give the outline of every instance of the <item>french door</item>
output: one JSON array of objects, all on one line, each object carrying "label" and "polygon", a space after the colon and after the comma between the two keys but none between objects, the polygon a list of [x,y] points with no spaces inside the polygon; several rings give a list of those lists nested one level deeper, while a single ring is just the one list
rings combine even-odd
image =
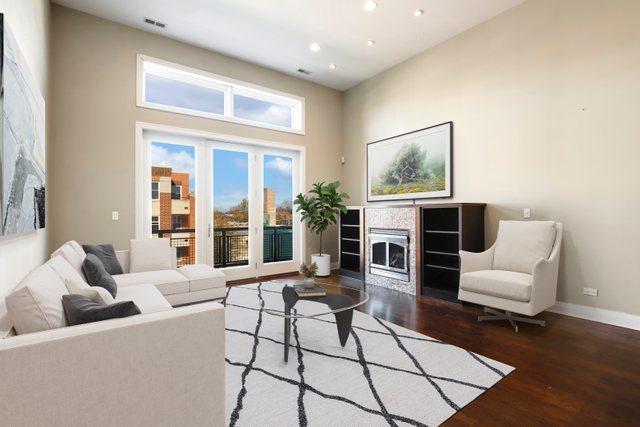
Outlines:
[{"label": "french door", "polygon": [[141,156],[142,186],[137,197],[142,198],[139,233],[144,237],[167,237],[178,252],[178,264],[207,263],[224,271],[228,281],[295,271],[300,265],[303,239],[299,216],[291,206],[295,195],[301,191],[301,156],[299,151],[174,135],[156,132],[145,132],[145,147]]},{"label": "french door", "polygon": [[292,200],[299,191],[300,158],[296,152],[225,142],[210,141],[207,145],[207,182],[211,185],[207,202],[207,262],[217,268],[222,268],[229,280],[268,275],[295,271],[300,262],[300,231],[298,215],[293,210]]}]

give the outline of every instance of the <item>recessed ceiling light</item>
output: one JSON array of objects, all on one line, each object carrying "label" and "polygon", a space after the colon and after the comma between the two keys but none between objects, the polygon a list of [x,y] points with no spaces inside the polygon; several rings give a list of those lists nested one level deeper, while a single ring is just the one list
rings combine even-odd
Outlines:
[{"label": "recessed ceiling light", "polygon": [[369,1],[366,1],[363,7],[364,10],[370,12],[376,9],[377,7],[377,2],[372,0],[367,0]]},{"label": "recessed ceiling light", "polygon": [[332,64],[329,65],[329,67],[331,70],[335,70],[337,67],[337,65],[332,63]]},{"label": "recessed ceiling light", "polygon": [[373,40],[368,40],[365,42],[366,46],[371,47],[375,45],[375,41]]},{"label": "recessed ceiling light", "polygon": [[320,45],[317,43],[312,43],[309,47],[310,50],[314,52],[318,52],[320,49]]},{"label": "recessed ceiling light", "polygon": [[421,9],[416,9],[413,14],[415,17],[419,17],[419,16],[423,15],[424,11]]}]

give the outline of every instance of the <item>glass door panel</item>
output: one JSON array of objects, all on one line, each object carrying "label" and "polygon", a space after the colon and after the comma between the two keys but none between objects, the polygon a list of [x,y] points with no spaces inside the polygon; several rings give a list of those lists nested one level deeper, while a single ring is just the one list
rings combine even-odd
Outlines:
[{"label": "glass door panel", "polygon": [[230,147],[214,147],[212,151],[212,197],[211,210],[213,229],[210,235],[213,262],[214,268],[225,268],[240,267],[235,269],[231,269],[227,276],[233,278],[241,278],[251,267],[251,203],[250,150],[237,150]]},{"label": "glass door panel", "polygon": [[262,231],[263,239],[262,243],[263,251],[262,258],[263,264],[278,263],[293,261],[294,257],[294,235],[292,202],[294,189],[293,164],[293,157],[283,154],[274,154],[264,153],[262,157],[262,198],[263,202],[262,211]]},{"label": "glass door panel", "polygon": [[151,219],[150,237],[163,238],[169,238],[171,246],[176,248],[178,266],[196,263],[196,173],[195,169],[196,155],[196,148],[191,145],[176,144],[163,141],[153,140],[150,142],[151,178]]}]

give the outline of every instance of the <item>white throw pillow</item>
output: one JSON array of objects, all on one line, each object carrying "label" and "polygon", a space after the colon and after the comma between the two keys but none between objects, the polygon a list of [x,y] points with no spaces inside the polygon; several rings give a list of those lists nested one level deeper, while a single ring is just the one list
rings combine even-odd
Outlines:
[{"label": "white throw pillow", "polygon": [[65,284],[67,281],[72,282],[75,288],[88,288],[89,284],[85,280],[83,275],[82,277],[75,268],[62,256],[53,256],[47,263],[58,275]]},{"label": "white throw pillow", "polygon": [[493,269],[531,274],[535,263],[542,259],[548,259],[556,237],[556,227],[554,221],[500,221],[494,254]]},{"label": "white throw pillow", "polygon": [[169,243],[169,239],[163,238],[150,238],[152,239],[130,240],[130,273],[172,269],[171,256],[171,249]]},{"label": "white throw pillow", "polygon": [[82,269],[82,265],[86,256],[86,254],[82,248],[77,242],[73,241],[69,241],[64,244],[54,252],[51,257],[61,256],[68,261],[71,266],[83,277]]},{"label": "white throw pillow", "polygon": [[67,325],[61,297],[69,293],[64,283],[48,262],[31,273],[19,284],[18,288],[5,298],[7,309],[17,334],[24,334],[63,327]]},{"label": "white throw pillow", "polygon": [[107,305],[114,304],[115,300],[108,290],[102,287],[98,286],[90,286],[86,284],[79,286],[75,283],[69,280],[65,280],[65,284],[70,294],[77,294],[82,295],[89,298],[95,302],[100,303]]}]

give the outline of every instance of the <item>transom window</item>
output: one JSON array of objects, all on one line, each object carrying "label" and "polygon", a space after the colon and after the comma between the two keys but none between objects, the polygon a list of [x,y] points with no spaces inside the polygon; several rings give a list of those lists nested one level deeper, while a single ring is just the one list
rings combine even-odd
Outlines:
[{"label": "transom window", "polygon": [[138,106],[228,121],[289,132],[304,134],[304,98],[221,76],[138,54]]}]

